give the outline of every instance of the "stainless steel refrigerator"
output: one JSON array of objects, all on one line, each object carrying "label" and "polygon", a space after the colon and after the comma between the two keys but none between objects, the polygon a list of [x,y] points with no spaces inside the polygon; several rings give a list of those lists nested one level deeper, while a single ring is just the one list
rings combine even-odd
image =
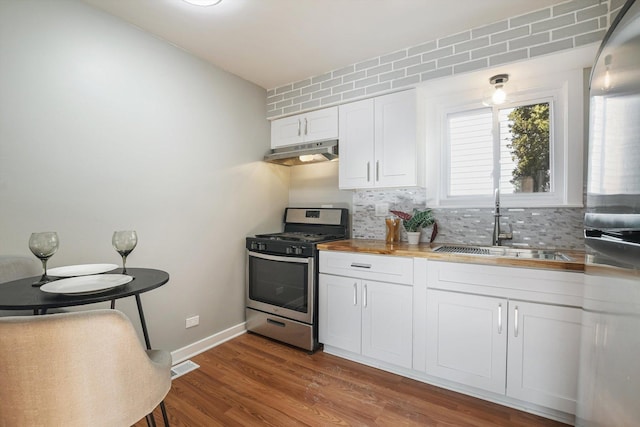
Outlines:
[{"label": "stainless steel refrigerator", "polygon": [[587,201],[585,228],[586,256],[582,342],[576,424],[580,426],[640,426],[640,1],[630,0],[625,4],[605,37],[593,67],[590,84],[590,108]]}]

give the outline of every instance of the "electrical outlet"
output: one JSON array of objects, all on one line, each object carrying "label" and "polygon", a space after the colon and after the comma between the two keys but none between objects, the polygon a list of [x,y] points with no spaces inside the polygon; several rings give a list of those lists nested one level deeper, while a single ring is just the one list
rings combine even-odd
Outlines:
[{"label": "electrical outlet", "polygon": [[389,204],[387,203],[376,203],[375,206],[375,216],[382,217],[380,216],[384,217],[389,215]]},{"label": "electrical outlet", "polygon": [[185,328],[190,328],[199,325],[199,315],[197,315],[187,318],[186,319],[186,324]]}]

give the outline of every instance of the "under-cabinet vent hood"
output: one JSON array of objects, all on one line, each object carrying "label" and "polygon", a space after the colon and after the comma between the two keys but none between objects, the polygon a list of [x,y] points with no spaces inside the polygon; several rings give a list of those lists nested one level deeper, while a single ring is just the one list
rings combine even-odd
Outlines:
[{"label": "under-cabinet vent hood", "polygon": [[293,166],[335,160],[338,158],[338,140],[330,140],[328,141],[316,142],[298,145],[276,148],[271,150],[264,158],[265,161],[288,166]]}]

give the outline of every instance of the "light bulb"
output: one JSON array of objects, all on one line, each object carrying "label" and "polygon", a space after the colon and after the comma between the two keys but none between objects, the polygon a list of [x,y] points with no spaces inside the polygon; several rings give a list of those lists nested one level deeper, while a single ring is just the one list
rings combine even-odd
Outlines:
[{"label": "light bulb", "polygon": [[299,160],[302,162],[309,162],[314,160],[314,155],[301,155],[300,157],[299,155]]},{"label": "light bulb", "polygon": [[496,89],[492,96],[492,100],[494,104],[501,104],[505,102],[506,98],[506,94],[502,87],[500,86],[501,87],[496,87]]},{"label": "light bulb", "polygon": [[216,5],[222,1],[223,0],[182,0],[190,4],[198,6],[211,6]]}]

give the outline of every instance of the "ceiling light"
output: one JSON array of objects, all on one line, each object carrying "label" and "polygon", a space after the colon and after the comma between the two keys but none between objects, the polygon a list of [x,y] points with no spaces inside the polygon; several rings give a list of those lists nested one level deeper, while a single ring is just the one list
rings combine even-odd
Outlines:
[{"label": "ceiling light", "polygon": [[211,6],[219,4],[222,0],[182,0],[190,4],[200,6]]},{"label": "ceiling light", "polygon": [[494,86],[494,90],[489,94],[483,97],[483,104],[489,106],[502,104],[507,101],[507,94],[504,89],[504,85],[508,82],[509,78],[509,74],[500,74],[494,76],[489,79],[491,85]]}]

